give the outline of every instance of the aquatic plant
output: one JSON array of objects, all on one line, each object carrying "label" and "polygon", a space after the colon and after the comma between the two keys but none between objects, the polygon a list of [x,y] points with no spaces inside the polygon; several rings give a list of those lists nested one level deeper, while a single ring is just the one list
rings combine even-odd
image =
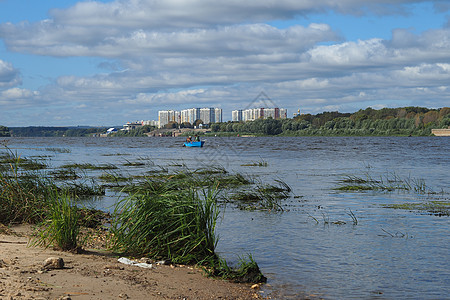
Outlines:
[{"label": "aquatic plant", "polygon": [[70,153],[72,152],[71,149],[67,148],[63,148],[49,147],[50,148],[45,148],[45,151],[53,152],[58,153]]},{"label": "aquatic plant", "polygon": [[381,206],[385,208],[400,209],[407,210],[417,212],[421,212],[421,213],[425,212],[432,215],[439,216],[450,216],[450,202],[442,200],[432,200],[418,203],[411,203],[389,204],[385,204]]},{"label": "aquatic plant", "polygon": [[122,174],[116,173],[103,173],[103,174],[99,176],[99,179],[106,182],[115,183],[121,182],[132,181],[132,178],[123,176]]},{"label": "aquatic plant", "polygon": [[282,211],[284,210],[280,203],[280,199],[284,199],[289,197],[292,190],[288,184],[280,180],[275,180],[279,185],[271,185],[260,183],[262,182],[257,183],[255,188],[251,191],[239,191],[233,194],[230,199],[238,202],[237,206],[241,209],[248,210],[265,210]]},{"label": "aquatic plant", "polygon": [[261,160],[254,162],[253,160],[251,163],[241,164],[241,166],[251,166],[262,167],[266,167],[268,166],[268,162],[262,159],[259,159]]},{"label": "aquatic plant", "polygon": [[210,267],[204,269],[209,276],[218,277],[223,279],[230,280],[240,283],[263,283],[267,282],[267,278],[261,272],[258,265],[254,260],[251,254],[248,254],[247,257],[240,257],[238,266],[234,268],[230,267],[226,261],[222,259],[216,260],[218,261],[212,263]]},{"label": "aquatic plant", "polygon": [[430,188],[425,184],[425,180],[417,178],[410,177],[402,178],[394,173],[389,173],[385,175],[375,179],[368,172],[365,177],[366,178],[352,175],[347,175],[344,179],[340,180],[341,186],[334,189],[344,191],[365,191],[369,190],[392,191],[396,190],[413,191],[423,194],[423,193],[432,192]]},{"label": "aquatic plant", "polygon": [[146,163],[141,161],[137,161],[131,162],[133,161],[126,160],[126,162],[121,165],[126,166],[130,166],[134,167],[138,166],[142,166],[146,165]]},{"label": "aquatic plant", "polygon": [[64,169],[60,169],[54,170],[48,173],[56,180],[75,180],[80,178],[80,177],[73,168],[68,168]]},{"label": "aquatic plant", "polygon": [[11,164],[9,169],[2,169],[0,172],[0,222],[6,224],[12,223],[33,222],[41,220],[46,210],[48,203],[48,196],[51,191],[56,188],[47,178],[33,173],[19,174],[18,163]]},{"label": "aquatic plant", "polygon": [[39,170],[47,168],[47,166],[45,163],[35,160],[23,157],[21,157],[15,153],[14,153],[8,149],[8,152],[4,153],[0,156],[0,165],[14,165],[14,166],[23,170]]},{"label": "aquatic plant", "polygon": [[66,164],[61,166],[61,168],[74,168],[92,170],[108,170],[117,169],[118,167],[112,164],[94,165],[95,164],[86,163],[80,164],[82,163],[74,163],[72,164]]}]

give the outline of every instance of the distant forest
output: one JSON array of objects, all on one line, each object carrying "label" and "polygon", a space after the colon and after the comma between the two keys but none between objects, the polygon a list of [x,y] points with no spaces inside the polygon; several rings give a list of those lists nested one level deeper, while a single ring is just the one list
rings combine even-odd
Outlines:
[{"label": "distant forest", "polygon": [[[439,109],[431,109],[420,107],[386,108],[378,110],[369,108],[353,113],[325,112],[314,115],[310,114],[303,114],[291,119],[261,119],[245,122],[224,122],[211,124],[211,130],[214,134],[227,135],[247,134],[256,135],[316,136],[406,136],[410,135],[419,136],[431,136],[431,129],[438,128],[450,128],[450,106]],[[21,137],[63,137],[90,136],[94,134],[105,133],[108,128],[98,127],[14,127],[10,128],[0,125],[0,137],[14,136]],[[116,133],[115,136],[143,136],[155,128],[150,126],[144,126],[141,128],[129,131]],[[179,124],[171,124],[175,129]]]},{"label": "distant forest", "polygon": [[[12,127],[9,129],[11,136],[17,137],[72,137],[91,136],[94,134],[105,133],[107,129],[102,127],[70,127]],[[0,135],[1,137],[1,130]]]},{"label": "distant forest", "polygon": [[378,110],[370,108],[353,113],[325,112],[314,115],[308,114],[300,115],[292,119],[260,119],[249,122],[236,122],[216,123],[211,125],[212,132],[221,133],[264,135],[311,136],[386,136],[407,135],[426,136],[431,135],[431,129],[438,128],[446,128],[450,126],[450,108],[432,109],[417,107],[405,107],[401,108],[385,108]]}]

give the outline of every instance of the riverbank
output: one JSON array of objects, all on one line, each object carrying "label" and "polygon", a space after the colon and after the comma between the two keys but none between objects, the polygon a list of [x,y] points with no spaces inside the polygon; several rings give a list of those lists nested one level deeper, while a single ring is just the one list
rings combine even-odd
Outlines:
[{"label": "riverbank", "polygon": [[[259,298],[257,291],[248,284],[237,284],[222,280],[205,277],[201,269],[189,266],[175,265],[160,265],[152,264],[152,268],[147,269],[119,263],[118,258],[111,253],[99,248],[89,248],[81,254],[77,254],[28,246],[31,227],[26,224],[8,229],[4,227],[0,228],[0,299],[6,299],[252,299]],[[43,269],[44,260],[50,257],[61,257],[64,262],[64,267],[60,269]]]}]

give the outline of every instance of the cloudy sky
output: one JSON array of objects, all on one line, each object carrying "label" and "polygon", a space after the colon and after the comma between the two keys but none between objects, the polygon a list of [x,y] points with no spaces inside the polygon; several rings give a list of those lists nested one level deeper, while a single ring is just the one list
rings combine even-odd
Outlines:
[{"label": "cloudy sky", "polygon": [[299,109],[306,114],[327,111],[353,112],[370,106],[374,108],[412,106],[435,108],[450,106],[450,1],[392,0],[234,0],[222,1],[200,0],[120,0],[112,1],[38,0],[0,0],[0,125],[17,126],[119,125],[129,121],[157,119],[157,111],[163,109],[182,109],[194,107],[222,107],[225,121],[231,119],[231,110],[267,104],[265,97],[256,98],[263,91],[276,106],[287,108],[290,116]]}]

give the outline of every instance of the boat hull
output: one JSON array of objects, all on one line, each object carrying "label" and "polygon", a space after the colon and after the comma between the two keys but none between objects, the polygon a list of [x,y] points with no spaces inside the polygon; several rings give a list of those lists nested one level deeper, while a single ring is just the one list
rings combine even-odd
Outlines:
[{"label": "boat hull", "polygon": [[203,147],[204,143],[204,141],[195,141],[193,142],[184,142],[184,146],[187,147]]}]

